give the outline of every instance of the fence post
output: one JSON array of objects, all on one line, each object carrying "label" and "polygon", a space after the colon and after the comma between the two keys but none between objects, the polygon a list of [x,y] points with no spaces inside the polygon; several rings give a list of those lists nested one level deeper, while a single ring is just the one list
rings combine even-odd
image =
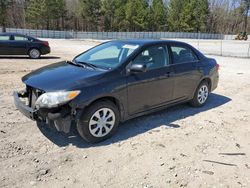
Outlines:
[{"label": "fence post", "polygon": [[199,30],[198,37],[198,50],[200,50],[200,32]]},{"label": "fence post", "polygon": [[223,55],[222,48],[222,38],[221,40],[221,47],[220,51],[221,53],[221,57]]},{"label": "fence post", "polygon": [[248,57],[250,57],[250,45],[249,43],[248,52]]},{"label": "fence post", "polygon": [[220,37],[221,39],[221,57],[223,54],[223,37],[222,33]]}]

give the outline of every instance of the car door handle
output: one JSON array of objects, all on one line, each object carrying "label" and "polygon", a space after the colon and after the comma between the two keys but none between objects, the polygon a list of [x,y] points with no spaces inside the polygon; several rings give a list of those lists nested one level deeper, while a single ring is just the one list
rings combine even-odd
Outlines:
[{"label": "car door handle", "polygon": [[198,68],[197,66],[197,68],[199,72],[203,72],[203,68],[199,66]]},{"label": "car door handle", "polygon": [[165,75],[168,77],[173,77],[174,76],[174,72],[167,72]]}]

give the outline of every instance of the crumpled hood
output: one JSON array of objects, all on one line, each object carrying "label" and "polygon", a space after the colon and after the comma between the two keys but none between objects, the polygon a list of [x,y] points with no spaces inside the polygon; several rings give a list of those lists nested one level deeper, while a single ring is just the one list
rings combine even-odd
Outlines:
[{"label": "crumpled hood", "polygon": [[75,89],[79,89],[81,88],[91,80],[95,79],[100,78],[101,75],[105,73],[105,71],[88,69],[86,68],[80,67],[70,64],[65,61],[46,66],[41,68],[28,74],[22,78],[22,80],[26,85],[42,90],[46,92],[51,91],[66,90]]}]

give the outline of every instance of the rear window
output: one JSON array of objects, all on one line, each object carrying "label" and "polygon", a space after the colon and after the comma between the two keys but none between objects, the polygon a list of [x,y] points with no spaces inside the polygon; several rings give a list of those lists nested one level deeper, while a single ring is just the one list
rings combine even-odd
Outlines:
[{"label": "rear window", "polygon": [[10,36],[0,36],[0,41],[5,41],[10,39]]},{"label": "rear window", "polygon": [[172,53],[173,57],[173,63],[176,64],[191,62],[197,61],[198,59],[196,55],[194,53],[189,47],[183,46],[176,46],[172,45],[171,48]]}]

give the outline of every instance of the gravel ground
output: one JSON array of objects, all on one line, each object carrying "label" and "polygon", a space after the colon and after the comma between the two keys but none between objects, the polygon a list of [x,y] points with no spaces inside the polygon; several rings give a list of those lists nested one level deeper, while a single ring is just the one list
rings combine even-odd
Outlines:
[{"label": "gravel ground", "polygon": [[246,59],[211,56],[217,59],[220,65],[220,80],[219,87],[210,97],[207,105],[199,109],[190,107],[186,104],[180,105],[146,116],[134,119],[122,124],[114,137],[100,144],[91,145],[81,140],[74,129],[68,134],[61,134],[42,126],[37,126],[36,123],[26,118],[14,108],[12,96],[13,90],[21,89],[25,86],[21,82],[21,77],[34,70],[45,65],[72,58],[81,52],[98,43],[97,42],[64,40],[50,40],[52,53],[39,60],[31,60],[24,57],[0,57],[0,182],[0,187],[192,187],[250,187],[250,63],[250,59]]}]

